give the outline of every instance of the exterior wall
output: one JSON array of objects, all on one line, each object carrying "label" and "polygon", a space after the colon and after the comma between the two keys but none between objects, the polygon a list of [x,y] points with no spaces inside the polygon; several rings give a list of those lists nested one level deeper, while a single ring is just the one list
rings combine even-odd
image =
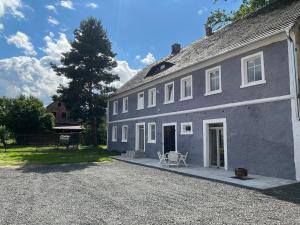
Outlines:
[{"label": "exterior wall", "polygon": [[[135,149],[135,124],[139,122],[146,122],[146,155],[157,159],[157,151],[162,151],[162,123],[177,122],[177,150],[182,153],[189,152],[188,159],[189,163],[203,166],[203,120],[211,119],[226,118],[227,124],[228,169],[231,170],[237,167],[246,167],[250,173],[284,178],[295,179],[294,149],[291,116],[291,100],[284,100],[275,102],[199,112],[169,116],[157,117],[150,119],[145,119],[141,117],[158,114],[225,104],[272,97],[290,95],[288,54],[287,41],[282,41],[248,53],[226,60],[221,63],[207,67],[186,75],[193,75],[193,99],[185,101],[179,101],[180,95],[180,78],[169,81],[175,81],[175,103],[163,105],[164,83],[157,85],[157,105],[153,108],[147,108],[148,96],[147,90],[145,90],[145,109],[136,111],[137,103],[137,93],[129,95],[129,113],[122,113],[122,99],[119,99],[119,115],[112,115],[112,101],[109,105],[109,131],[108,140],[109,148],[124,151]],[[263,50],[266,80],[265,84],[240,89],[241,81],[241,58]],[[205,97],[205,70],[221,65],[222,77],[222,93]],[[156,122],[156,144],[147,143],[147,122]],[[193,135],[180,135],[180,122],[193,122]],[[121,143],[121,133],[122,125],[128,125],[128,143]],[[118,125],[118,142],[111,142],[111,129],[113,125]],[[121,122],[112,122],[137,117],[136,120]]]},{"label": "exterior wall", "polygon": [[[59,103],[60,102],[56,101],[47,106],[47,112],[55,114],[55,124],[76,124],[76,122],[69,118],[70,116],[70,115],[69,111],[68,111],[63,103],[62,102],[60,106],[59,107]],[[66,118],[64,118],[62,117],[62,113],[66,113]]]}]

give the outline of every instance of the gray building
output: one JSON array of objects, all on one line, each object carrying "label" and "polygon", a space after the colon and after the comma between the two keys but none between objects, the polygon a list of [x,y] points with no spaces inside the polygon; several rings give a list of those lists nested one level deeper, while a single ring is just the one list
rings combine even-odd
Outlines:
[{"label": "gray building", "polygon": [[145,68],[126,83],[108,100],[108,148],[123,152],[132,150],[145,152],[146,157],[157,158],[157,151],[164,153],[173,150],[183,153],[189,152],[188,162],[192,164],[229,170],[239,167],[247,168],[249,173],[275,177],[300,180],[300,149],[299,92],[300,50],[300,19],[300,1],[289,0],[274,3],[243,19],[214,32],[207,29],[206,36],[183,48],[178,44],[172,45],[171,54]]}]

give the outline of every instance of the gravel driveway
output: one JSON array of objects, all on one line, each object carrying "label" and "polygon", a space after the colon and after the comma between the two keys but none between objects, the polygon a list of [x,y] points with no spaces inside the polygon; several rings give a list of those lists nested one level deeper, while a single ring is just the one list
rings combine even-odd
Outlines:
[{"label": "gravel driveway", "polygon": [[279,200],[274,197],[257,192],[227,185],[179,175],[168,172],[120,162],[115,161],[95,164],[78,164],[46,166],[37,168],[17,169],[0,169],[0,224],[44,224],[127,224],[131,225],[136,224],[142,225],[147,224],[269,224],[300,224],[300,205],[285,201]]}]

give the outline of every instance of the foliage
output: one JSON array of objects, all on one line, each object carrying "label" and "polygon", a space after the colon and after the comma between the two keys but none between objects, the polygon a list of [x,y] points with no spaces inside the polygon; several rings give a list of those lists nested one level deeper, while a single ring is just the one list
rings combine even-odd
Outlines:
[{"label": "foliage", "polygon": [[95,147],[89,146],[79,146],[79,150],[65,150],[65,148],[61,148],[57,149],[52,147],[41,147],[37,149],[37,152],[35,147],[28,147],[8,148],[6,153],[0,153],[0,166],[24,166],[38,164],[38,165],[45,164],[61,164],[68,163],[91,162],[95,162],[110,161],[113,159],[110,157],[115,155],[118,153],[108,151],[105,146],[99,146]]},{"label": "foliage", "polygon": [[61,65],[52,65],[52,67],[58,76],[64,76],[70,80],[68,87],[62,86],[59,87],[58,92],[62,101],[70,111],[71,117],[74,119],[80,119],[91,126],[91,131],[93,138],[93,144],[97,145],[97,129],[99,126],[101,119],[105,114],[106,110],[106,102],[109,94],[116,90],[111,85],[114,81],[119,80],[118,75],[113,75],[111,70],[118,65],[114,59],[116,54],[111,51],[111,44],[103,27],[100,21],[92,17],[82,21],[79,28],[74,31],[75,40],[71,42],[71,50],[63,55],[61,59]]},{"label": "foliage", "polygon": [[[258,9],[270,3],[272,1],[268,0],[243,0],[243,1],[238,10],[227,13],[225,10],[217,9],[216,11],[212,12],[210,16],[208,17],[206,22],[205,25],[207,27],[211,27],[215,30],[220,28],[229,23],[229,22],[233,22],[245,17],[246,16],[254,12]],[[214,0],[214,2],[218,2],[220,0]],[[280,0],[283,1],[285,0]]]},{"label": "foliage", "polygon": [[50,130],[54,124],[54,116],[51,114],[46,112],[42,102],[36,98],[31,96],[30,97],[20,96],[16,98],[0,98],[0,114],[2,118],[1,121],[2,125],[6,125],[9,130],[15,134],[21,134],[30,132],[31,133]]},{"label": "foliage", "polygon": [[[106,124],[106,118],[104,115],[100,120],[99,126],[97,129],[97,139],[99,144],[106,144],[107,131]],[[85,145],[89,145],[92,144],[92,135],[91,125],[89,124],[84,124],[84,129],[85,127],[83,134],[83,140]]]},{"label": "foliage", "polygon": [[0,144],[1,142],[6,152],[6,141],[9,137],[9,132],[6,127],[7,126],[0,125]]}]

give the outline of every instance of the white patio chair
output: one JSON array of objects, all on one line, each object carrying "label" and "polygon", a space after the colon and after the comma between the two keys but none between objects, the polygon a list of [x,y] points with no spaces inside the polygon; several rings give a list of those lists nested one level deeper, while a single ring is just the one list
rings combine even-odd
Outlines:
[{"label": "white patio chair", "polygon": [[169,167],[171,165],[176,165],[178,168],[179,164],[179,155],[178,153],[174,151],[170,151],[167,155],[167,166]]},{"label": "white patio chair", "polygon": [[183,162],[186,168],[187,166],[186,161],[188,154],[188,153],[187,151],[185,155],[181,154],[179,158],[179,165],[181,161],[182,162]]},{"label": "white patio chair", "polygon": [[160,162],[160,165],[162,166],[166,165],[165,166],[167,165],[167,159],[165,155],[161,154],[161,152],[157,152]]}]

